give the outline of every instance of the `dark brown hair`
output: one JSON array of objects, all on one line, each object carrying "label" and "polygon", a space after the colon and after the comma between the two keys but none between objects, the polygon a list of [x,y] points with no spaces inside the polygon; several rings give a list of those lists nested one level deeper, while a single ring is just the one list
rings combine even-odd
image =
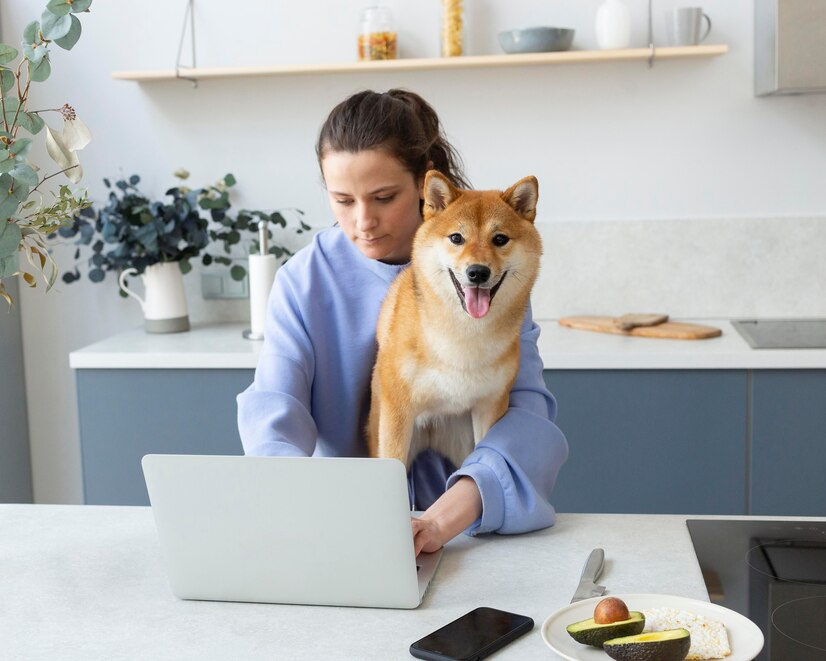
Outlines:
[{"label": "dark brown hair", "polygon": [[319,165],[327,151],[357,152],[372,149],[382,149],[401,162],[417,180],[423,177],[428,169],[438,170],[459,188],[471,188],[464,174],[461,158],[447,140],[436,112],[421,96],[407,90],[393,89],[383,93],[367,90],[352,95],[337,105],[331,112],[321,129],[316,148]]}]

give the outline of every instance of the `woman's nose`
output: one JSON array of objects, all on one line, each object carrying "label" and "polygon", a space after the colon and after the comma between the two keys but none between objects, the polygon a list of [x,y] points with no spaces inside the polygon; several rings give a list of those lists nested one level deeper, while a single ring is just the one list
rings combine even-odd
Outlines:
[{"label": "woman's nose", "polygon": [[362,231],[369,230],[375,227],[378,223],[375,212],[370,205],[362,204],[357,206],[356,215],[356,225],[358,229]]}]

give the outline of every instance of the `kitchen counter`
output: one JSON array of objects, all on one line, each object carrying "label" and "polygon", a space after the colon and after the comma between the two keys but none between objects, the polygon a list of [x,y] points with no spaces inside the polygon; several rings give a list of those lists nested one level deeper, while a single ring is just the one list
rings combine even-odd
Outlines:
[{"label": "kitchen counter", "polygon": [[[536,320],[540,327],[539,350],[546,370],[624,369],[826,369],[826,349],[786,350],[753,350],[727,320],[684,320],[722,328],[722,337],[703,340],[668,340],[605,334],[560,327],[555,320]],[[193,331],[173,334],[148,334],[141,328],[124,332],[70,353],[70,367],[77,369],[255,369],[262,343],[243,339],[244,324],[194,325]]]},{"label": "kitchen counter", "polygon": [[3,659],[198,659],[351,659],[368,660],[409,659],[408,647],[413,641],[482,604],[531,616],[536,624],[534,630],[496,654],[496,659],[545,660],[559,658],[546,647],[539,630],[549,615],[569,602],[590,549],[604,547],[607,563],[600,581],[612,593],[665,593],[704,600],[708,599],[683,516],[647,515],[560,514],[555,527],[533,533],[511,536],[458,537],[449,544],[423,603],[416,611],[184,601],[172,596],[164,574],[151,509],[143,507],[0,505],[0,583],[3,587],[0,621]]}]

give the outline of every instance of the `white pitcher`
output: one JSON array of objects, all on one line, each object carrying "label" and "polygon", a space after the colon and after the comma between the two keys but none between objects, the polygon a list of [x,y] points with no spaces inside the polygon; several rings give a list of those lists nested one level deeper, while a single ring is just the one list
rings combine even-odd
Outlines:
[{"label": "white pitcher", "polygon": [[119,277],[119,284],[122,290],[141,304],[145,319],[145,330],[149,333],[168,333],[186,331],[190,329],[182,275],[178,262],[164,262],[149,266],[141,276],[145,290],[145,299],[126,287],[124,278],[138,273],[137,269],[131,268],[124,270]]}]

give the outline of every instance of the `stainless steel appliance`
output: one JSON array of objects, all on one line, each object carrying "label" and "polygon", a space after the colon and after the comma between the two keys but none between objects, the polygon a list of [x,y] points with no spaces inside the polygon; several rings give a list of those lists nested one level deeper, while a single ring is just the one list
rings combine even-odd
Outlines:
[{"label": "stainless steel appliance", "polygon": [[753,349],[813,349],[826,348],[826,319],[771,319],[761,320],[741,320],[733,321],[732,325],[748,343]]},{"label": "stainless steel appliance", "polygon": [[756,661],[823,661],[826,657],[826,521],[800,521],[689,519],[687,525],[711,600],[746,616],[760,627],[765,637],[765,646]]},{"label": "stainless steel appliance", "polygon": [[817,93],[826,92],[826,3],[822,0],[755,0],[755,95],[767,95]]}]

